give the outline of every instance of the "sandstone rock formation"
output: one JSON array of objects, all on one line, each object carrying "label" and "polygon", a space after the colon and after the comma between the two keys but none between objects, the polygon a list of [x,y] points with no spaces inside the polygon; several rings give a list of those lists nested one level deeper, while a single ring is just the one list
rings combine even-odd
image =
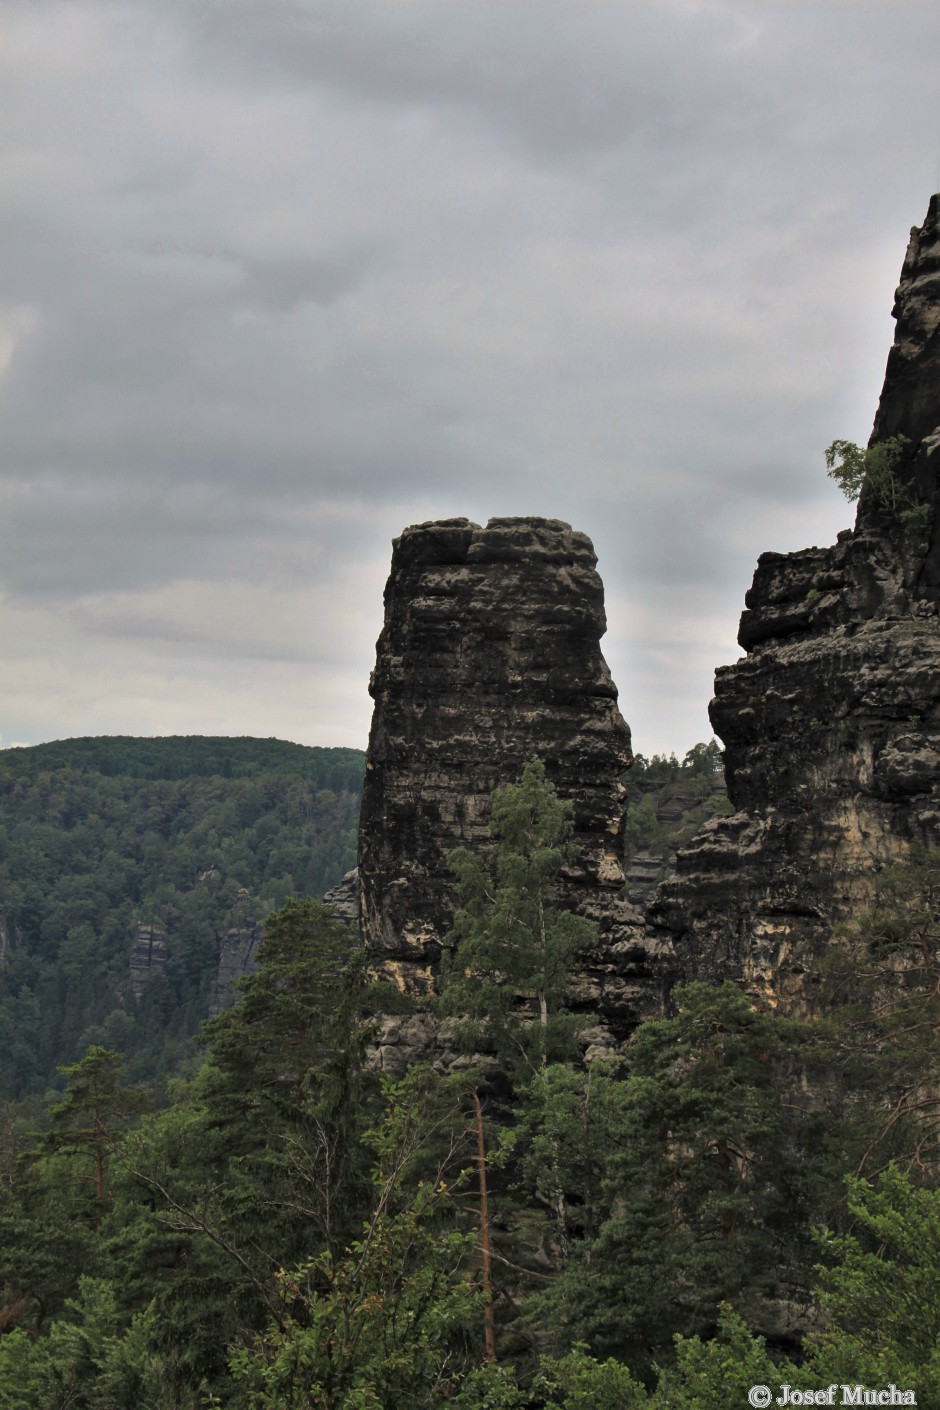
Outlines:
[{"label": "sandstone rock formation", "polygon": [[17,946],[17,939],[15,930],[4,909],[0,906],[0,972],[6,965],[8,957]]},{"label": "sandstone rock formation", "polygon": [[336,919],[349,926],[358,926],[359,914],[359,891],[357,870],[353,869],[345,874],[340,881],[323,895],[323,903],[332,908]]},{"label": "sandstone rock formation", "polygon": [[166,935],[161,928],[153,924],[139,923],[136,928],[133,948],[129,960],[129,988],[135,1002],[139,1001],[148,982],[154,973],[162,971],[165,966],[168,955]]},{"label": "sandstone rock formation", "polygon": [[445,858],[456,845],[486,846],[490,794],[498,786],[518,782],[525,762],[538,756],[559,793],[573,803],[578,860],[565,877],[566,903],[599,923],[602,944],[586,963],[572,1000],[586,1009],[596,1006],[615,1035],[629,1031],[642,1013],[658,1009],[659,993],[638,917],[624,895],[621,773],[631,763],[630,734],[617,706],[617,693],[598,645],[606,624],[595,554],[588,538],[556,519],[492,518],[484,528],[463,519],[412,526],[396,540],[385,598],[385,621],[370,689],[375,701],[361,816],[359,866],[362,935],[375,970],[414,994],[429,990],[452,917],[452,881]]},{"label": "sandstone rock formation", "polygon": [[761,555],[738,633],[746,657],[717,673],[710,720],[725,745],[727,787],[736,815],[712,822],[679,854],[676,878],[665,883],[652,907],[653,920],[675,936],[679,968],[688,977],[737,977],[794,1015],[813,1010],[816,962],[841,918],[870,892],[874,875],[887,863],[906,854],[913,839],[940,841],[940,307],[940,233],[936,195],[922,228],[913,230],[896,297],[897,328],[871,443],[899,434],[910,438],[899,473],[914,502],[933,506],[932,526],[918,530],[862,494],[854,531],[846,529],[831,548]]},{"label": "sandstone rock formation", "polygon": [[210,1018],[233,1007],[239,1001],[239,992],[235,987],[238,980],[255,972],[257,951],[263,938],[263,925],[258,916],[258,908],[247,888],[240,888],[237,894],[232,917],[232,924],[223,936],[220,949],[215,988],[209,1009]]}]

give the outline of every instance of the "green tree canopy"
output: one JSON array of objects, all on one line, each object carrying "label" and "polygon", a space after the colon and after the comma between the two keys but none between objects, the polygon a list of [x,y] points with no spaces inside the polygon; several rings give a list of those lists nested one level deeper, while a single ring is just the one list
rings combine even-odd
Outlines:
[{"label": "green tree canopy", "polygon": [[914,528],[927,528],[932,520],[932,506],[917,502],[915,487],[901,476],[900,469],[910,438],[897,435],[863,449],[856,443],[837,438],[827,448],[825,454],[828,475],[839,485],[849,502],[854,502],[864,495],[866,499],[888,514]]},{"label": "green tree canopy", "polygon": [[627,1054],[629,1075],[603,1103],[604,1144],[610,1151],[602,1184],[605,1213],[595,1238],[584,1241],[555,1284],[540,1299],[540,1326],[565,1326],[570,1336],[622,1357],[644,1372],[667,1351],[674,1333],[698,1331],[713,1324],[721,1299],[773,1297],[792,1284],[808,1254],[807,1198],[812,1172],[804,1141],[812,1148],[816,1119],[800,1100],[800,1069],[793,1056],[808,1040],[802,1025],[756,1011],[737,987],[694,984],[676,992],[677,1015],[641,1025]]}]

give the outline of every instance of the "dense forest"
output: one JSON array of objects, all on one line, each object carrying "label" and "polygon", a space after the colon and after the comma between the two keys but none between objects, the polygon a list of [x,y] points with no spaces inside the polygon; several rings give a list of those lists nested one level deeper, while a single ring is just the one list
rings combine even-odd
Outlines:
[{"label": "dense forest", "polygon": [[[93,1043],[121,1051],[133,1081],[153,1080],[195,1056],[194,1037],[209,1010],[222,936],[235,921],[236,900],[242,894],[237,921],[261,917],[292,895],[320,895],[354,865],[364,756],[357,750],[309,748],[276,740],[189,737],[146,739],[104,737],[0,751],[0,1093],[13,1098],[42,1093],[56,1081],[56,1067],[76,1060]],[[154,928],[164,940],[166,960],[132,986],[129,964],[139,927]]]},{"label": "dense forest", "polygon": [[[241,982],[242,1001],[205,1024],[200,1066],[156,1087],[129,1080],[130,1056],[99,1040],[61,1067],[59,1092],[43,1102],[7,1103],[0,1140],[0,1410],[190,1410],[211,1406],[255,1410],[715,1410],[746,1403],[748,1387],[862,1385],[916,1390],[918,1405],[940,1407],[940,1195],[935,1188],[940,857],[927,852],[882,876],[878,904],[848,927],[824,977],[832,1020],[809,1025],[758,1010],[734,985],[677,989],[669,1017],[643,1025],[620,1060],[582,1062],[582,1021],[564,1003],[578,955],[598,941],[592,925],[555,907],[555,885],[568,857],[570,816],[533,763],[518,786],[493,795],[490,851],[452,855],[459,902],[437,998],[421,1001],[451,1027],[454,1062],[383,1079],[368,1062],[376,1016],[409,1001],[370,986],[354,933],[314,900],[290,900],[267,915],[257,971]],[[644,766],[668,792],[682,772],[714,772],[714,761],[694,756]]]}]

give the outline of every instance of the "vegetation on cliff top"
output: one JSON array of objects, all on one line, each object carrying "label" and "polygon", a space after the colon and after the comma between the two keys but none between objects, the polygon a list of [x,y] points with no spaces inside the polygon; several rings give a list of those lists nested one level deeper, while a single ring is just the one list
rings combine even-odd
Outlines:
[{"label": "vegetation on cliff top", "polygon": [[934,513],[930,505],[918,502],[913,484],[903,478],[900,472],[909,438],[899,434],[863,449],[856,443],[837,438],[826,448],[825,455],[828,474],[839,486],[850,503],[862,497],[899,522],[915,529],[929,528]]}]

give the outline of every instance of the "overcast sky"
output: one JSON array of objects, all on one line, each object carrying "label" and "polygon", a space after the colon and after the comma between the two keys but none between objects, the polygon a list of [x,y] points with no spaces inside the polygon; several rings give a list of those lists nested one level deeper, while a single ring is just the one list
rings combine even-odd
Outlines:
[{"label": "overcast sky", "polygon": [[924,0],[282,0],[0,0],[0,397],[2,493],[0,734],[3,746],[87,734],[248,734],[365,747],[371,710],[367,689],[393,538],[407,524],[440,517],[533,514],[564,518],[593,538],[607,595],[606,653],[638,751],[684,750],[710,734],[706,711],[715,666],[737,659],[736,625],[759,552],[830,543],[853,515],[825,474],[822,450],[835,436],[868,439],[893,330],[890,308],[910,230],[938,184],[940,5]]}]

